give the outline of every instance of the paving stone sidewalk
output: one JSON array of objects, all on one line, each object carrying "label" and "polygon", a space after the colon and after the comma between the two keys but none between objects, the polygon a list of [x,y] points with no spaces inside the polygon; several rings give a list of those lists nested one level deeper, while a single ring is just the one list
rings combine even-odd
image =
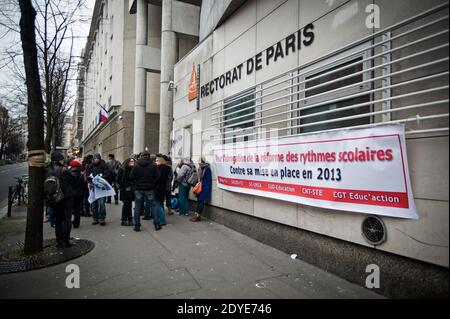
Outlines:
[{"label": "paving stone sidewalk", "polygon": [[[237,298],[265,299],[322,298],[383,298],[382,296],[297,259],[292,259],[290,255],[263,244],[214,222],[206,220],[196,223],[190,222],[188,217],[176,215],[167,217],[168,224],[159,231],[154,230],[152,221],[143,221],[142,231],[138,233],[134,232],[132,227],[120,226],[120,215],[121,205],[107,204],[107,226],[91,225],[91,218],[82,217],[81,228],[72,230],[72,236],[93,241],[96,247],[88,254],[66,263],[27,272],[0,275],[0,298],[180,298],[184,299]],[[0,250],[9,249],[24,239],[26,208],[14,208],[11,218],[4,217],[0,221]],[[80,268],[80,289],[68,289],[65,284],[68,275],[65,271],[68,264],[77,264]],[[54,230],[47,222],[44,227],[44,238],[54,238]]]}]

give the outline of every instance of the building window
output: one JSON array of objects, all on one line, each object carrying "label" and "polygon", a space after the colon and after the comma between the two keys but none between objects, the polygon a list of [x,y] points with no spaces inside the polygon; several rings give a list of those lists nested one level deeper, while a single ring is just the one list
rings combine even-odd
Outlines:
[{"label": "building window", "polygon": [[[255,116],[255,96],[254,89],[243,92],[243,93],[225,100],[223,106],[222,129],[224,137],[224,143],[232,143],[236,142],[235,135],[240,136],[246,131],[251,130],[255,124],[254,122]],[[243,140],[249,140],[246,135]]]},{"label": "building window", "polygon": [[[367,103],[371,100],[371,93],[361,94],[372,89],[370,80],[372,77],[372,71],[363,72],[371,67],[371,60],[367,59],[371,53],[371,49],[360,51],[370,44],[365,44],[352,49],[353,52],[358,51],[358,53],[346,52],[322,62],[318,65],[313,65],[307,69],[302,71],[300,78],[300,96],[301,102],[299,106],[299,113],[300,119],[296,124],[301,126],[297,133],[306,133],[367,124],[371,124],[371,105]],[[367,117],[360,117],[338,121],[335,119],[352,117],[361,114],[367,114]],[[366,103],[366,105],[353,108],[348,106]],[[337,63],[332,61],[338,59]],[[346,59],[341,57],[346,55]],[[315,125],[308,124],[319,123]],[[348,95],[349,99],[345,99]],[[338,110],[345,108],[345,110]]]}]

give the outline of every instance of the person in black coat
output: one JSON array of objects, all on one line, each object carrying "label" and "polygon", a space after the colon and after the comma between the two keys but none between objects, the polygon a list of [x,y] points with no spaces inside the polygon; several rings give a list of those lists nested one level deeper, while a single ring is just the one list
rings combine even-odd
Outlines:
[{"label": "person in black coat", "polygon": [[58,152],[54,152],[51,156],[51,163],[46,172],[46,178],[50,176],[56,176],[59,181],[61,190],[64,196],[62,200],[56,203],[49,203],[49,205],[53,211],[55,216],[55,231],[57,246],[59,248],[66,248],[71,246],[70,239],[72,212],[74,191],[72,186],[75,182],[75,178],[64,165],[64,156]]},{"label": "person in black coat", "polygon": [[155,230],[160,230],[161,226],[159,222],[158,214],[156,214],[155,199],[155,186],[159,176],[159,172],[156,166],[150,158],[150,153],[146,151],[141,153],[140,158],[132,170],[130,176],[135,185],[135,204],[134,221],[135,225],[134,230],[138,232],[141,226],[140,219],[140,214],[146,199],[150,204],[151,210],[153,214],[153,219]]},{"label": "person in black coat", "polygon": [[93,157],[91,164],[87,166],[86,171],[88,178],[92,173],[93,177],[94,177],[98,175],[102,176],[105,180],[109,179],[110,172],[105,161],[101,158],[101,155],[97,153]]},{"label": "person in black coat", "polygon": [[[109,177],[109,170],[104,160],[102,160],[101,155],[97,153],[93,158],[92,164],[86,168],[86,175],[90,184],[92,177],[99,175],[107,181]],[[106,209],[105,204],[106,198],[103,197],[98,199],[91,204],[91,208],[93,217],[93,225],[99,224],[103,226],[107,223],[105,223],[106,213]]]},{"label": "person in black coat", "polygon": [[[111,185],[114,189],[116,193],[116,195],[114,195],[114,200],[116,205],[118,205],[119,195],[118,189],[116,183],[117,175],[119,170],[121,166],[121,164],[119,161],[115,160],[115,158],[114,154],[109,154],[108,157],[109,159],[107,163],[106,162],[109,172],[108,176],[109,175],[107,180]],[[111,196],[106,198],[106,203],[111,203],[111,202]]]},{"label": "person in black coat", "polygon": [[172,185],[174,178],[174,172],[172,168],[172,161],[170,157],[170,156],[165,155],[161,154],[157,154],[157,161],[159,156],[159,162],[165,162],[164,165],[166,171],[165,174],[167,176],[166,191],[164,195],[164,198],[166,206],[168,210],[168,215],[173,215],[171,204],[172,192]]},{"label": "person in black coat", "polygon": [[90,213],[90,203],[88,202],[89,192],[88,184],[89,184],[86,173],[87,173],[87,169],[92,163],[93,155],[89,154],[83,159],[81,166],[81,171],[84,179],[83,196],[82,201],[83,205],[83,209],[81,213],[81,216],[89,217],[93,216]]},{"label": "person in black coat", "polygon": [[164,203],[168,191],[170,191],[171,184],[171,180],[173,177],[172,167],[168,166],[167,163],[168,157],[161,154],[157,154],[156,161],[157,166],[159,170],[159,177],[156,184],[155,195],[157,212],[158,212],[161,225],[166,225],[166,220],[165,216]]},{"label": "person in black coat", "polygon": [[74,228],[78,228],[80,225],[80,219],[83,203],[83,196],[85,185],[83,176],[81,172],[81,166],[80,162],[76,160],[72,160],[69,165],[70,165],[70,171],[75,179],[72,185],[74,193],[74,202],[72,211],[74,218],[72,223]]},{"label": "person in black coat", "polygon": [[120,199],[123,203],[122,210],[122,219],[121,226],[133,226],[132,209],[132,203],[134,200],[134,184],[130,177],[131,171],[135,165],[135,161],[133,158],[129,158],[124,161],[122,166],[119,170],[117,174],[116,182],[119,186],[120,192]]}]

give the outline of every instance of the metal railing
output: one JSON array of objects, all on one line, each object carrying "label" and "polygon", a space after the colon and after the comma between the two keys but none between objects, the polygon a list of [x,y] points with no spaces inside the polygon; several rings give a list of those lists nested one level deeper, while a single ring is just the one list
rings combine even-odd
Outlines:
[{"label": "metal railing", "polygon": [[8,198],[7,217],[11,217],[11,212],[13,204],[17,202],[17,206],[21,206],[23,204],[27,204],[28,200],[28,176],[29,175],[25,174],[20,177],[15,177],[16,181],[17,179],[17,184],[14,186],[9,185],[8,188]]},{"label": "metal railing", "polygon": [[[262,130],[267,129],[281,137],[306,134],[311,132],[330,131],[344,127],[368,127],[386,123],[404,123],[406,127],[406,134],[418,134],[448,132],[448,88],[448,63],[449,59],[448,26],[448,3],[445,3],[352,43],[304,65],[297,67],[251,87],[233,97],[220,100],[212,105],[212,125],[219,130],[214,137],[224,143],[240,140],[258,139]],[[247,97],[243,102],[235,102]]]}]

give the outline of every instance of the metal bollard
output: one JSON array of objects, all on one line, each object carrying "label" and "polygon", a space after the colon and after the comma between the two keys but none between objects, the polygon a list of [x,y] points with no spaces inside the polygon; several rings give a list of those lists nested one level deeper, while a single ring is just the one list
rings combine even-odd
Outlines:
[{"label": "metal bollard", "polygon": [[11,217],[12,201],[13,186],[10,185],[8,188],[8,204],[7,213],[7,217]]}]

